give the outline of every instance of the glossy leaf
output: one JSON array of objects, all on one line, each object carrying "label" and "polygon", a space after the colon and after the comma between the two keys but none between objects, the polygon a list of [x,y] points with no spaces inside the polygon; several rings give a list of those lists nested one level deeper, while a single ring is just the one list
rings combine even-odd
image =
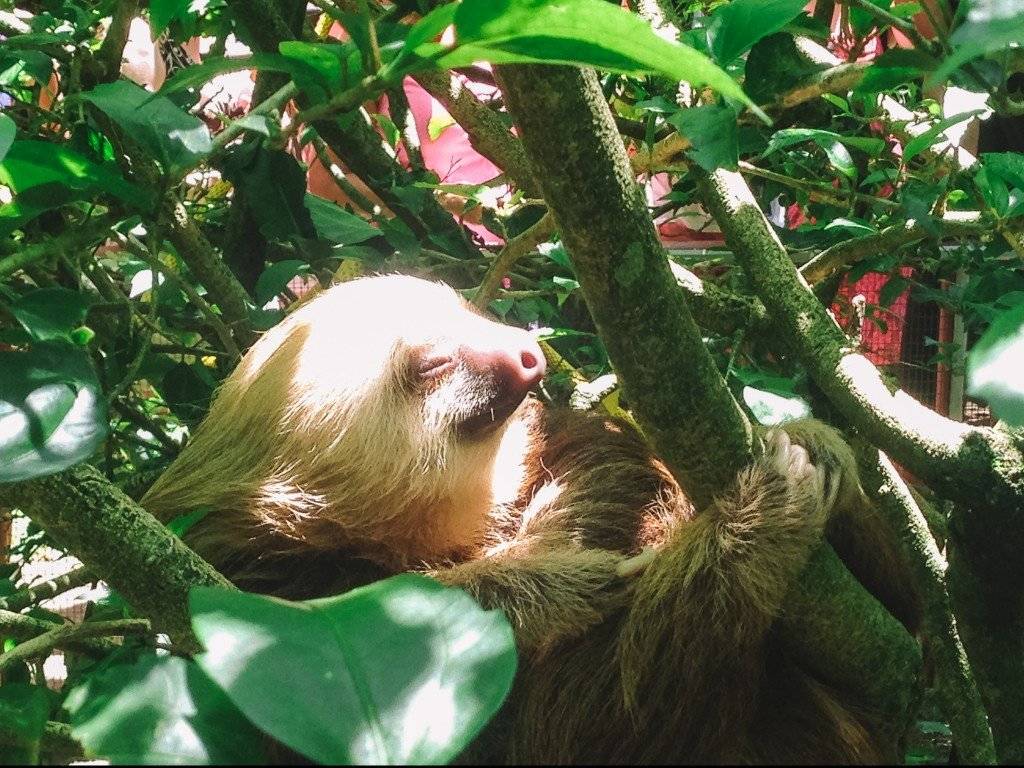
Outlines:
[{"label": "glossy leaf", "polygon": [[708,27],[708,34],[713,54],[718,63],[724,66],[748,50],[761,39],[779,31],[803,11],[807,3],[800,0],[734,0],[716,9]]},{"label": "glossy leaf", "polygon": [[199,118],[185,111],[163,96],[151,94],[139,86],[124,79],[103,85],[81,95],[115,122],[162,164],[166,171],[189,167],[196,164],[212,150],[213,146],[209,130]]},{"label": "glossy leaf", "polygon": [[0,162],[4,158],[14,141],[16,133],[16,124],[10,117],[4,114],[0,113]]},{"label": "glossy leaf", "polygon": [[36,343],[27,352],[8,351],[0,352],[0,482],[11,482],[58,472],[86,459],[99,447],[107,433],[106,407],[87,354],[80,348],[65,342]]},{"label": "glossy leaf", "polygon": [[987,53],[1001,50],[1013,44],[1019,45],[1024,39],[1024,0],[970,0],[966,21],[954,31],[951,37],[954,49],[951,55],[940,65],[929,79],[928,83],[938,83],[948,78],[953,71],[965,63]]},{"label": "glossy leaf", "polygon": [[193,765],[262,764],[261,736],[214,683],[193,663],[178,656],[146,656],[135,664],[119,663],[105,667],[69,693],[65,706],[70,712],[73,732],[92,756],[103,758],[116,765]]},{"label": "glossy leaf", "polygon": [[903,151],[904,161],[908,161],[917,155],[926,150],[941,139],[941,135],[949,128],[964,121],[981,114],[984,110],[975,110],[964,112],[939,121],[926,131],[907,142]]},{"label": "glossy leaf", "polygon": [[37,289],[21,296],[7,308],[35,341],[46,341],[58,339],[70,340],[71,332],[83,324],[92,300],[88,294],[57,287]]},{"label": "glossy leaf", "polygon": [[686,154],[705,170],[712,171],[718,168],[736,169],[738,160],[738,139],[736,113],[728,107],[720,105],[711,105],[680,110],[667,119],[676,129],[691,142],[691,147]]},{"label": "glossy leaf", "polygon": [[1024,359],[1024,303],[1001,313],[971,350],[968,356],[968,370],[967,381],[969,394],[987,402],[996,416],[1011,426],[1024,426],[1024,378],[1021,374],[1021,363]]},{"label": "glossy leaf", "polygon": [[195,631],[207,650],[196,660],[250,720],[290,748],[323,764],[438,764],[454,758],[495,713],[510,689],[516,665],[512,630],[500,612],[483,610],[465,593],[418,575],[404,574],[331,598],[300,603],[211,588],[196,588],[189,594]]},{"label": "glossy leaf", "polygon": [[436,59],[438,66],[448,69],[484,61],[495,63],[559,63],[592,66],[603,70],[633,74],[659,74],[699,86],[709,86],[724,95],[747,104],[760,116],[766,119],[733,79],[705,55],[688,46],[663,39],[640,17],[604,0],[462,0],[454,16],[457,45],[446,52],[441,46],[427,42],[416,51],[418,55]]},{"label": "glossy leaf", "polygon": [[[54,143],[34,140],[17,140],[12,143],[0,167],[0,183],[6,184],[19,196],[28,190],[46,185],[58,185],[74,192],[107,192],[126,202],[136,204],[148,202],[150,195],[125,180],[115,166],[97,164],[75,151]],[[72,199],[76,196],[69,194],[67,198]]]},{"label": "glossy leaf", "polygon": [[323,239],[341,245],[357,244],[382,235],[382,231],[371,225],[363,219],[349,212],[332,202],[308,193],[305,197],[305,204],[311,216],[318,235]]}]

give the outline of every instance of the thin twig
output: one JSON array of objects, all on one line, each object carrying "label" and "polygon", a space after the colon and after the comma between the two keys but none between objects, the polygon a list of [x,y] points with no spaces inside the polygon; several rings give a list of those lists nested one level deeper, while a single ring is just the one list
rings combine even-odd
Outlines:
[{"label": "thin twig", "polygon": [[532,226],[511,240],[504,246],[486,272],[473,299],[474,306],[485,308],[497,295],[502,279],[519,259],[553,236],[556,230],[556,224],[552,215],[548,212]]},{"label": "thin twig", "polygon": [[25,641],[0,656],[0,673],[17,662],[49,654],[53,649],[74,642],[92,638],[144,634],[148,634],[152,631],[149,619],[122,619],[110,621],[88,622],[81,624],[69,624],[61,625],[43,634]]}]

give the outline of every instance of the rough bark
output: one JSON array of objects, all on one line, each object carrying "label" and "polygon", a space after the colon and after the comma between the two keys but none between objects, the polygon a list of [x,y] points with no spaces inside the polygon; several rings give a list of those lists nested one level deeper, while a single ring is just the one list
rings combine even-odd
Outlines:
[{"label": "rough bark", "polygon": [[704,346],[702,336],[678,288],[595,74],[591,70],[536,65],[498,68],[497,75],[534,170],[572,261],[584,296],[632,409],[647,438],[700,506],[708,503],[719,490],[727,486],[752,455],[751,429]]},{"label": "rough bark", "polygon": [[[689,492],[696,487],[706,499],[727,486],[750,455],[750,428],[712,364],[661,247],[594,73],[566,67],[533,66],[500,68],[497,75],[550,210],[557,221],[589,307],[641,426]],[[896,727],[905,722],[920,667],[920,650],[903,628],[859,585],[829,548],[824,545],[793,589],[780,630],[808,664],[856,686],[875,706],[900,715]]]},{"label": "rough bark", "polygon": [[0,504],[19,508],[34,519],[58,542],[122,595],[142,615],[150,619],[155,630],[165,632],[184,649],[196,649],[198,645],[192,633],[187,601],[189,589],[200,584],[232,588],[229,582],[148,513],[126,496],[89,465],[80,465],[61,473],[13,484],[0,485]]},{"label": "rough bark", "polygon": [[997,429],[971,427],[941,416],[901,391],[892,394],[874,365],[861,355],[804,283],[740,175],[720,169],[711,175],[694,168],[704,201],[720,225],[728,243],[746,271],[780,335],[780,343],[796,353],[821,390],[858,431],[924,481],[941,496],[958,502],[950,523],[951,560],[948,581],[959,628],[990,719],[998,757],[1003,763],[1024,760],[1024,738],[1019,727],[1024,705],[1024,605],[1020,594],[1021,548],[1024,543],[1024,458],[1020,436]]}]

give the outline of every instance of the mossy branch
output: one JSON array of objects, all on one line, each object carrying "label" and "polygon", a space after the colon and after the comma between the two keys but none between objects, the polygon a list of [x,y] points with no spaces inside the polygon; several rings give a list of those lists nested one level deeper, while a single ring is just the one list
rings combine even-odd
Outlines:
[{"label": "mossy branch", "polygon": [[416,82],[441,103],[461,127],[465,130],[474,149],[501,169],[510,180],[529,197],[539,197],[539,189],[521,143],[508,129],[496,112],[482,102],[467,88],[449,73],[430,71],[414,75]]},{"label": "mossy branch", "polygon": [[949,723],[960,760],[966,764],[995,764],[996,754],[986,712],[962,643],[946,585],[946,563],[930,531],[925,517],[909,489],[887,456],[863,441],[855,443],[860,472],[866,491],[874,500],[881,515],[896,534],[895,539],[903,558],[909,565],[923,605],[923,631],[934,663],[937,692],[942,712]]},{"label": "mossy branch", "polygon": [[1024,456],[1011,435],[992,429],[967,426],[939,415],[902,391],[891,392],[876,368],[854,345],[804,282],[740,174],[721,169],[710,174],[693,167],[703,199],[725,235],[726,241],[744,268],[786,347],[795,351],[815,381],[851,424],[944,496],[970,506],[974,514],[963,516],[960,532],[984,547],[993,561],[1016,570],[1024,536]]},{"label": "mossy branch", "polygon": [[729,485],[753,454],[751,428],[710,356],[671,271],[595,73],[568,67],[523,66],[497,68],[496,72],[526,150],[574,266],[584,296],[639,424],[662,458],[700,506]]},{"label": "mossy branch", "polygon": [[198,648],[192,632],[187,600],[189,589],[200,584],[231,588],[230,583],[148,513],[115,487],[94,468],[83,464],[60,473],[17,483],[0,485],[0,505],[20,509],[34,519],[57,541],[121,594],[141,614],[152,621],[154,629],[168,633],[174,642],[186,649]]}]

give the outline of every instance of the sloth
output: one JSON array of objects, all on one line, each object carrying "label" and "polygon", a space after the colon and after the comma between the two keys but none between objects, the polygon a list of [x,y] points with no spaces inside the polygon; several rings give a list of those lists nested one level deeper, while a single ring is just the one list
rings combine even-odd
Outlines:
[{"label": "sloth", "polygon": [[334,285],[299,308],[257,342],[222,386],[189,445],[143,498],[142,504],[162,520],[203,508],[209,512],[185,534],[188,544],[243,589],[296,599],[334,594],[409,569],[465,589],[485,607],[503,610],[513,627],[522,662],[510,700],[465,758],[529,763],[878,762],[896,758],[890,731],[862,705],[799,667],[771,631],[787,590],[821,539],[828,520],[867,506],[850,449],[832,428],[809,419],[764,434],[762,454],[707,508],[698,511],[634,428],[618,419],[548,407],[529,394],[545,374],[544,354],[528,332],[489,320],[446,285],[390,274]]}]

